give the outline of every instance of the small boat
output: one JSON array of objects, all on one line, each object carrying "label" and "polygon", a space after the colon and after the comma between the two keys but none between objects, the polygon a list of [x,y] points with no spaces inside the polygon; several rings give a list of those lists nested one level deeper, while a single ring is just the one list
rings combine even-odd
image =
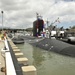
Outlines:
[{"label": "small boat", "polygon": [[20,38],[13,38],[12,40],[14,44],[20,44],[24,43],[24,39]]}]

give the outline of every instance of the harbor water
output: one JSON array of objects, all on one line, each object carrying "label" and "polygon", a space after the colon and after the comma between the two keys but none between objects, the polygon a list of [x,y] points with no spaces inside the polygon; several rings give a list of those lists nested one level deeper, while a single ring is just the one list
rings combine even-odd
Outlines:
[{"label": "harbor water", "polygon": [[66,56],[51,52],[52,51],[48,51],[35,47],[34,47],[31,45],[27,43],[23,43],[25,44],[16,44],[19,49],[23,52],[24,56],[28,58],[29,59],[28,62],[29,65],[34,65],[36,67],[37,71],[37,75],[75,75],[75,58],[70,57]]}]

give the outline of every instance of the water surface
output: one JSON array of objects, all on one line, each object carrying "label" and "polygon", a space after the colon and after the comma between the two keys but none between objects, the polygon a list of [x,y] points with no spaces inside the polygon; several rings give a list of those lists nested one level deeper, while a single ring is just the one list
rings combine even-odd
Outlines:
[{"label": "water surface", "polygon": [[22,52],[25,54],[23,55],[29,59],[28,62],[29,65],[34,65],[36,67],[37,71],[37,75],[75,75],[75,58],[65,56],[58,54],[48,51],[35,47],[34,47],[31,45],[27,43],[23,43],[25,44],[17,44],[17,45]]}]

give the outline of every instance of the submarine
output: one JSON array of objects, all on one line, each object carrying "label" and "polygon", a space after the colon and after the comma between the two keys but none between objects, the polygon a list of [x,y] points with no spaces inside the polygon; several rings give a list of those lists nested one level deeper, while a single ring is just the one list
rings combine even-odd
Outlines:
[{"label": "submarine", "polygon": [[62,41],[56,39],[52,39],[46,38],[42,40],[34,43],[31,43],[31,45],[38,47],[45,50],[50,51],[61,54],[66,56],[75,57],[75,46]]}]

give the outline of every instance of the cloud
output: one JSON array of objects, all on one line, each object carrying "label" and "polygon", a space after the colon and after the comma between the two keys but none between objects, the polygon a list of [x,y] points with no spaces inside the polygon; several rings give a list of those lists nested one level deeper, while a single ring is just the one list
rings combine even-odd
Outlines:
[{"label": "cloud", "polygon": [[[68,24],[70,22],[71,25],[74,25],[75,21],[74,23],[75,19],[75,8],[74,10],[75,5],[75,1],[73,0],[12,0],[14,1],[6,0],[0,0],[0,11],[3,10],[4,12],[4,26],[14,28],[25,28],[32,27],[33,25],[33,21],[36,20],[36,12],[37,12],[43,16],[44,21],[48,20],[46,19],[49,18],[47,19],[51,22],[50,23],[52,22],[59,17],[60,21],[61,21],[60,26],[63,26],[61,25],[65,26],[66,22]],[[2,18],[1,14],[2,15],[0,12],[0,26],[1,24],[1,16]],[[66,26],[68,27],[68,25]]]}]

